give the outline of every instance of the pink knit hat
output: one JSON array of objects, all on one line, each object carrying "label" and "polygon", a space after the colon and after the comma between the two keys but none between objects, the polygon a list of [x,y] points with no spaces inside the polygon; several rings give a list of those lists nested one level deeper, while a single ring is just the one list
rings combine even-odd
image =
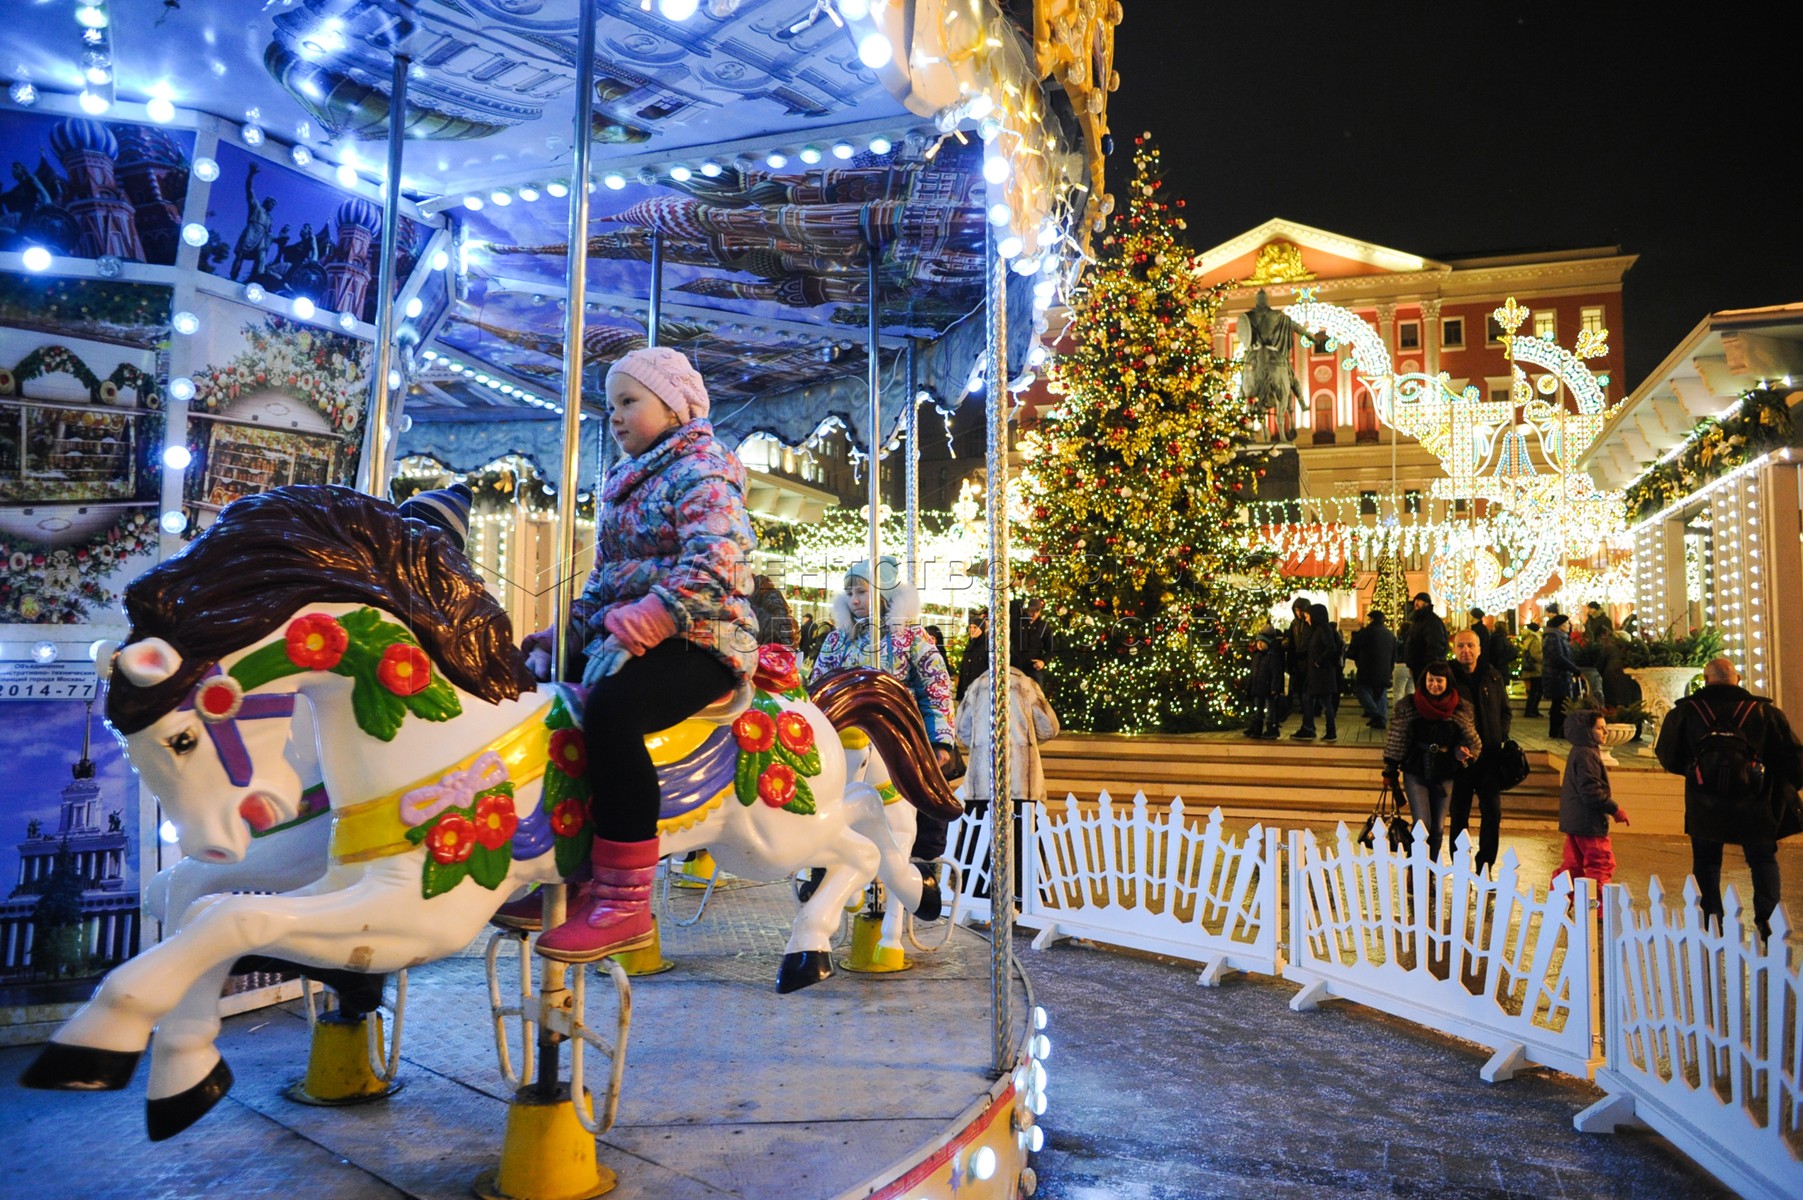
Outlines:
[{"label": "pink knit hat", "polygon": [[627,375],[652,391],[676,416],[682,424],[708,417],[710,402],[702,376],[681,352],[667,347],[633,349],[619,358],[611,365],[607,375],[609,381],[616,374]]}]

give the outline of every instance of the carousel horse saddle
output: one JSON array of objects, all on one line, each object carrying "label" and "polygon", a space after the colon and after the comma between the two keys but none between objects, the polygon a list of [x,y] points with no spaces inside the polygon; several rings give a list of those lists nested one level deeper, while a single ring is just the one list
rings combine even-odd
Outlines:
[{"label": "carousel horse saddle", "polygon": [[694,717],[670,729],[645,737],[657,772],[660,787],[659,834],[667,834],[687,828],[701,821],[734,790],[734,777],[740,750],[730,728]]}]

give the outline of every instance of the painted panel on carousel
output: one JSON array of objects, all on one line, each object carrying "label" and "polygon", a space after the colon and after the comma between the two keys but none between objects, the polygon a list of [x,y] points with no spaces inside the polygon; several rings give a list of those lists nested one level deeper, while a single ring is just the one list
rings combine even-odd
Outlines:
[{"label": "painted panel on carousel", "polygon": [[200,297],[202,322],[196,349],[204,365],[193,370],[194,397],[190,400],[186,442],[192,458],[185,480],[184,498],[191,534],[205,528],[231,501],[289,484],[352,484],[360,451],[371,347],[358,339],[224,300]]},{"label": "painted panel on carousel", "polygon": [[[679,348],[689,355],[706,378],[717,412],[728,412],[737,404],[841,374],[863,375],[862,333],[824,329],[815,337],[778,330],[747,331],[727,320],[666,319],[663,323],[660,344]],[[546,395],[556,395],[561,388],[563,334],[561,309],[531,302],[531,294],[488,288],[477,282],[464,317],[447,321],[439,340],[477,360],[537,383]],[[644,322],[603,310],[584,322],[585,359],[604,364],[647,343]]]},{"label": "painted panel on carousel", "polygon": [[56,255],[92,259],[104,256],[165,266],[174,265],[194,141],[192,132],[126,123],[12,111],[0,114],[0,159],[7,167],[0,184],[0,250],[21,251],[31,245],[42,246]]},{"label": "painted panel on carousel", "polygon": [[[667,295],[672,299],[719,309],[724,320],[736,313],[844,325],[849,339],[859,339],[866,322],[866,248],[874,239],[881,247],[882,324],[888,331],[942,332],[981,302],[985,187],[979,171],[981,146],[910,135],[881,155],[864,148],[829,168],[780,170],[728,164],[714,178],[697,173],[682,183],[626,183],[621,189],[598,191],[593,199],[588,287],[591,293],[643,295],[653,230],[663,235]],[[560,205],[490,206],[466,217],[472,237],[481,241],[478,274],[534,278],[555,286],[563,277],[567,238]]]},{"label": "painted panel on carousel", "polygon": [[0,701],[0,751],[8,765],[10,785],[0,797],[0,970],[5,1005],[32,1004],[87,998],[98,975],[138,951],[138,790],[120,748],[85,702]]},{"label": "painted panel on carousel", "polygon": [[168,335],[171,291],[166,287],[0,273],[0,624],[105,623],[114,618],[120,588],[153,560],[157,544],[154,522],[162,478],[163,404],[156,347]]},{"label": "painted panel on carousel", "polygon": [[[221,144],[217,157],[220,174],[208,193],[207,242],[200,251],[200,270],[239,283],[256,282],[272,294],[290,297],[305,296],[322,309],[335,313],[349,312],[362,321],[374,322],[382,213],[375,201],[340,191],[315,178],[272,163],[234,145]],[[404,216],[400,223],[396,257],[397,285],[412,272],[429,229]]]},{"label": "painted panel on carousel", "polygon": [[[408,54],[417,66],[409,86],[405,128],[409,142],[438,142],[445,154],[424,154],[411,172],[431,181],[467,184],[500,163],[567,165],[577,6],[569,0],[423,0],[405,5],[352,4],[341,0],[302,0],[270,6],[239,0],[184,0],[178,5],[157,5],[157,37],[132,40],[132,67],[145,78],[177,81],[184,105],[224,115],[259,109],[273,131],[304,118],[337,144],[386,140],[391,53]],[[597,96],[591,137],[601,143],[649,148],[702,144],[758,135],[802,134],[811,127],[904,111],[874,74],[859,62],[853,41],[815,0],[761,0],[676,22],[636,0],[597,0]],[[65,4],[10,5],[9,32],[17,43],[16,65],[41,81],[67,74],[69,54],[47,52],[67,46],[74,34]],[[464,153],[457,143],[476,143],[476,153]]]}]

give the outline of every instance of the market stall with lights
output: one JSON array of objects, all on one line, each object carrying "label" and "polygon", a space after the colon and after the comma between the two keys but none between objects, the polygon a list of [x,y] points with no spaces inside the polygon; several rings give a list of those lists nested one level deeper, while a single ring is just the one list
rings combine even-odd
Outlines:
[{"label": "market stall with lights", "polygon": [[[235,498],[287,483],[340,483],[389,494],[399,461],[531,479],[557,518],[516,561],[484,564],[563,614],[583,574],[580,513],[605,462],[598,381],[612,357],[645,343],[682,348],[708,379],[717,430],[731,443],[757,434],[796,449],[836,428],[865,460],[874,515],[885,451],[901,451],[913,514],[918,406],[981,394],[989,410],[988,595],[1007,603],[1006,434],[1011,395],[1031,382],[1044,310],[1065,292],[1110,207],[1101,178],[1116,3],[1047,0],[1016,19],[988,0],[627,0],[381,4],[280,0],[251,15],[224,0],[188,0],[151,16],[122,4],[38,5],[16,15],[0,118],[12,167],[0,229],[0,528],[7,541],[7,636],[53,662],[118,629],[117,590],[145,566],[178,550]],[[1043,1071],[1026,1052],[1006,922],[995,930],[992,975],[994,1103],[901,1172],[912,1194],[1011,1194],[1025,1167],[1029,1115],[977,1173],[974,1155],[939,1153],[1042,1103]],[[913,572],[924,556],[916,522],[889,548],[872,520],[864,552],[901,549]],[[1008,805],[996,805],[996,861],[1007,861]],[[134,822],[154,846],[155,811]],[[1007,725],[1005,688],[991,720]]]}]

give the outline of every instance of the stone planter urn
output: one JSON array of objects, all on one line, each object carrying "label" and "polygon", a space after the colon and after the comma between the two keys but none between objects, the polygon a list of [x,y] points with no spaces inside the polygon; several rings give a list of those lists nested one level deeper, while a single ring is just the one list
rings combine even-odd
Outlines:
[{"label": "stone planter urn", "polygon": [[[1687,694],[1690,684],[1701,672],[1701,667],[1653,667],[1628,669],[1624,672],[1639,684],[1642,690],[1642,703],[1653,719],[1653,728],[1650,740],[1655,745],[1665,716],[1679,700]],[[1644,757],[1654,757],[1653,745],[1641,748],[1640,754]]]},{"label": "stone planter urn", "polygon": [[1614,748],[1625,744],[1633,740],[1638,731],[1638,726],[1632,723],[1626,724],[1607,723],[1604,727],[1600,757],[1607,766],[1616,767],[1620,765],[1612,753]]}]

